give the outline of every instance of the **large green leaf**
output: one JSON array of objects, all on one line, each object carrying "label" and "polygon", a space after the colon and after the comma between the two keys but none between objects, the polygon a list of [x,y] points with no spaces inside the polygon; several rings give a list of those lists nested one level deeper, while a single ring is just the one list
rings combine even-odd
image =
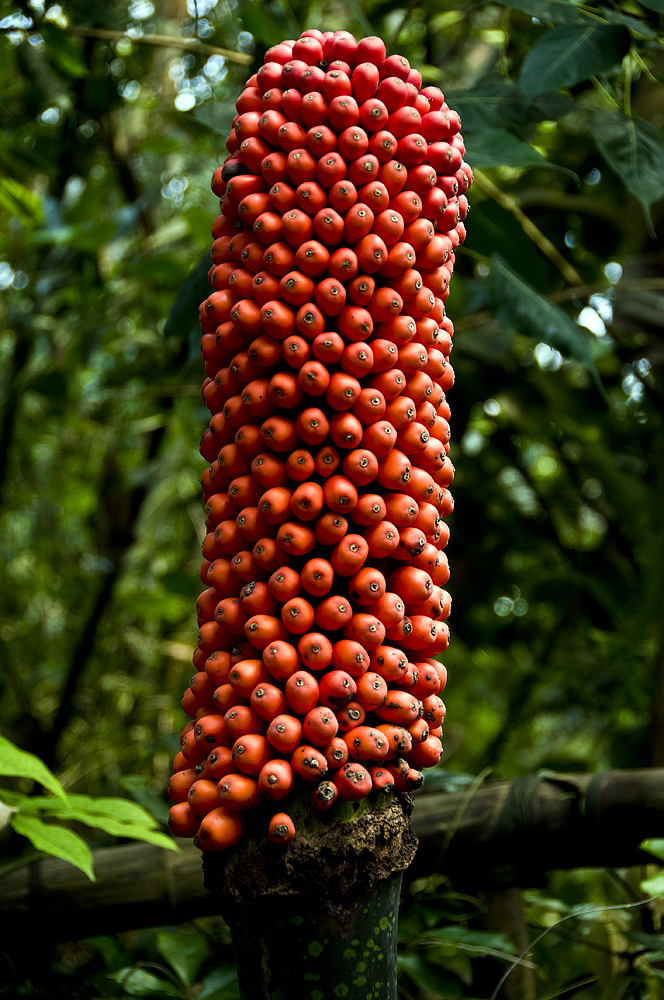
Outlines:
[{"label": "large green leaf", "polygon": [[219,965],[210,973],[205,977],[200,986],[200,990],[197,994],[197,1000],[219,1000],[223,996],[222,990],[232,984],[235,989],[235,995],[237,995],[237,971],[235,966],[225,965]]},{"label": "large green leaf", "polygon": [[579,21],[583,15],[578,11],[574,0],[498,0],[500,5],[518,9],[542,22],[554,24],[575,21]]},{"label": "large green leaf", "polygon": [[520,85],[524,92],[529,95],[571,86],[607,71],[618,65],[630,48],[630,32],[621,25],[607,25],[592,20],[582,24],[561,25],[552,29],[538,40],[525,57],[520,74]]},{"label": "large green leaf", "polygon": [[188,932],[180,932],[174,933],[160,932],[157,937],[156,945],[159,953],[169,964],[184,984],[190,987],[196,980],[201,966],[210,953],[210,949],[204,937],[200,934]]},{"label": "large green leaf", "polygon": [[[547,288],[551,280],[551,268],[547,260],[542,254],[534,253],[532,240],[525,234],[521,225],[511,212],[491,199],[486,199],[473,206],[472,212],[473,234],[472,246],[474,251],[488,258],[498,251],[511,268],[529,283],[537,288]],[[482,293],[487,294],[486,287],[472,287],[468,290],[471,296],[471,308],[474,310],[486,308],[487,303],[482,298]],[[494,351],[496,345],[491,345],[490,350]]]},{"label": "large green leaf", "polygon": [[166,337],[176,337],[184,341],[193,333],[199,334],[198,306],[212,291],[207,276],[211,263],[208,253],[197,262],[184,283],[171,308],[165,325],[164,332]]},{"label": "large green leaf", "polygon": [[50,798],[30,799],[23,808],[23,812],[47,811],[51,817],[63,820],[77,821],[94,828],[102,829],[109,835],[148,842],[169,850],[180,850],[170,836],[160,831],[156,820],[146,809],[134,802],[120,798],[95,798],[83,795],[71,795],[66,805]]},{"label": "large green leaf", "polygon": [[124,823],[108,817],[96,822],[94,817],[83,814],[78,819],[89,826],[102,829],[108,834],[128,839],[143,841],[177,853],[180,849],[176,843],[170,836],[159,831],[136,824]]},{"label": "large green leaf", "polygon": [[466,158],[471,165],[480,169],[502,166],[518,168],[535,167],[547,167],[560,169],[557,165],[550,162],[536,149],[527,143],[521,141],[509,131],[499,128],[492,128],[473,134],[467,145],[467,153]]},{"label": "large green leaf", "polygon": [[640,882],[641,890],[651,896],[664,895],[664,872],[660,872],[657,874]]},{"label": "large green leaf", "polygon": [[565,312],[531,286],[512,270],[502,257],[495,254],[492,258],[489,279],[492,310],[500,323],[511,327],[538,342],[544,342],[581,363],[599,381],[590,349],[589,336],[583,329],[567,316]]},{"label": "large green leaf", "polygon": [[90,880],[95,881],[92,863],[92,854],[89,847],[79,835],[65,828],[45,822],[38,817],[18,812],[11,818],[11,825],[17,833],[27,838],[36,849],[68,862],[78,868],[86,874]]},{"label": "large green leaf", "polygon": [[626,187],[643,205],[647,220],[652,231],[650,207],[664,196],[664,145],[656,128],[644,119],[633,119],[617,111],[604,111],[593,114],[590,124],[590,132],[605,161],[618,176]]},{"label": "large green leaf", "polygon": [[[450,1000],[455,997],[463,997],[463,992],[461,984],[456,977],[448,976],[439,968],[432,965],[419,955],[413,954],[398,954],[398,965],[400,972],[405,972],[417,986],[421,988],[431,1000]],[[464,960],[470,969],[468,962],[464,955]]]},{"label": "large green leaf", "polygon": [[506,934],[473,930],[457,925],[432,928],[426,932],[422,940],[426,942],[453,943],[455,947],[479,954],[510,960],[516,951],[514,944]]},{"label": "large green leaf", "polygon": [[519,88],[508,82],[497,80],[491,83],[486,83],[469,90],[446,90],[446,99],[450,107],[454,108],[461,117],[464,134],[499,127],[503,128],[507,126],[522,127],[529,115],[525,96]]},{"label": "large green leaf", "polygon": [[109,797],[102,797],[96,798],[85,795],[70,795],[65,804],[53,799],[36,799],[30,800],[30,804],[34,803],[34,807],[43,810],[48,810],[50,814],[62,818],[73,818],[81,820],[85,817],[100,820],[112,818],[120,822],[144,825],[148,828],[156,828],[158,824],[152,815],[141,806],[128,799]]},{"label": "large green leaf", "polygon": [[67,795],[59,781],[39,758],[29,752],[21,750],[0,734],[0,775],[18,777],[26,777],[37,781],[65,802],[69,801]]},{"label": "large green leaf", "polygon": [[157,828],[158,824],[155,818],[142,806],[128,799],[116,797],[105,797],[95,798],[83,795],[74,795],[69,798],[73,804],[82,811],[86,811],[93,815],[99,815],[113,818],[119,821],[142,825],[148,828]]},{"label": "large green leaf", "polygon": [[641,0],[642,6],[657,12],[664,14],[664,0]]},{"label": "large green leaf", "polygon": [[655,838],[653,839],[646,839],[640,844],[641,848],[664,860],[664,839],[660,838]]},{"label": "large green leaf", "polygon": [[112,978],[125,990],[127,995],[134,997],[154,996],[159,997],[185,997],[186,995],[176,984],[166,979],[158,977],[144,969],[140,968],[127,967],[115,972]]}]

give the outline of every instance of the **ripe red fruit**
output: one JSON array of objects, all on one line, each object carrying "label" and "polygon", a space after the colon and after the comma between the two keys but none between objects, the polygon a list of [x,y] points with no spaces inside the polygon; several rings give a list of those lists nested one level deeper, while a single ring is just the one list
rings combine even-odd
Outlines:
[{"label": "ripe red fruit", "polygon": [[292,819],[288,814],[282,812],[274,815],[270,821],[268,829],[268,837],[273,843],[284,844],[289,842],[295,835],[295,826]]},{"label": "ripe red fruit", "polygon": [[300,745],[292,754],[290,760],[293,771],[306,782],[317,782],[326,776],[328,769],[328,763],[323,753],[319,750],[309,745]]},{"label": "ripe red fruit", "polygon": [[[410,791],[422,782],[421,768],[438,762],[446,671],[433,657],[449,643],[445,515],[452,511],[449,412],[445,394],[455,378],[449,362],[453,328],[444,311],[457,247],[465,238],[466,192],[472,179],[457,118],[436,87],[421,88],[422,78],[401,55],[387,57],[382,40],[309,29],[297,39],[272,46],[238,102],[224,162],[211,181],[221,207],[212,227],[211,293],[201,308],[201,348],[205,369],[202,397],[212,416],[199,447],[208,466],[200,478],[206,505],[194,677],[182,700],[191,721],[185,726],[169,792],[175,801],[172,825],[208,850],[227,849],[242,834],[242,809],[265,798],[281,799],[301,780],[312,782],[312,807],[325,810],[338,798],[359,799],[375,787]],[[275,816],[267,836],[283,844],[295,834],[290,816]],[[221,780],[222,807],[205,794]],[[335,782],[320,781],[329,766]],[[198,816],[182,798],[191,794]]]},{"label": "ripe red fruit", "polygon": [[348,763],[333,773],[332,779],[339,790],[340,797],[347,801],[355,801],[367,796],[372,789],[372,781],[368,769],[359,763]]}]

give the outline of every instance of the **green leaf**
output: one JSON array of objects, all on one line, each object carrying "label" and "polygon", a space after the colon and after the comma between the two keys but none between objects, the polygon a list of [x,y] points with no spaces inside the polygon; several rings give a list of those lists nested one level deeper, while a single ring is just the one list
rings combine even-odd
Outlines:
[{"label": "green leaf", "polygon": [[81,795],[70,796],[73,802],[79,805],[81,809],[89,811],[91,815],[99,815],[112,818],[119,821],[144,826],[148,828],[157,828],[158,824],[155,818],[141,805],[128,799],[116,797],[101,797],[97,798]]},{"label": "green leaf", "polygon": [[124,968],[113,974],[113,979],[131,996],[182,997],[186,995],[174,983],[156,976],[144,969],[129,967]]},{"label": "green leaf", "polygon": [[169,807],[161,795],[152,788],[147,777],[139,775],[129,775],[123,777],[120,782],[122,788],[152,816],[159,827],[166,826],[168,821]]},{"label": "green leaf", "polygon": [[59,819],[77,821],[94,828],[102,829],[110,835],[147,842],[169,850],[178,851],[179,847],[171,837],[157,829],[157,821],[146,809],[134,802],[120,798],[94,798],[82,795],[72,795],[65,805],[52,798],[31,799],[24,808],[30,811],[47,811],[50,816]]},{"label": "green leaf", "polygon": [[658,857],[664,859],[664,839],[658,838],[651,838],[643,841],[639,847],[644,850],[649,852]]},{"label": "green leaf", "polygon": [[294,18],[293,12],[288,4],[264,4],[260,2],[251,2],[244,5],[242,9],[242,20],[245,30],[249,31],[267,47],[280,43],[285,38],[292,37],[297,38],[302,30],[298,25]]},{"label": "green leaf", "polygon": [[89,75],[89,68],[84,58],[83,53],[82,41],[67,34],[57,27],[45,23],[40,26],[40,31],[46,42],[46,50],[49,59],[62,75],[81,79]]},{"label": "green leaf", "polygon": [[40,198],[14,178],[2,177],[0,181],[0,207],[4,208],[12,215],[17,217],[25,226],[32,223],[41,224],[42,218],[42,204]]},{"label": "green leaf", "polygon": [[553,24],[580,20],[582,16],[577,9],[573,0],[497,0],[503,6],[518,9],[543,22]]},{"label": "green leaf", "polygon": [[[488,198],[473,206],[473,250],[488,258],[498,250],[503,260],[526,281],[538,288],[548,288],[551,280],[551,269],[548,261],[542,254],[534,253],[532,240],[525,234],[519,222],[511,212],[491,199]],[[487,309],[489,290],[484,282],[481,287],[465,289],[470,296],[469,308]]]},{"label": "green leaf", "polygon": [[475,775],[449,771],[439,768],[431,768],[425,775],[424,787],[426,792],[442,791],[450,793],[464,790],[469,788],[477,780]]},{"label": "green leaf", "polygon": [[[10,825],[12,817],[16,811],[16,807],[8,804],[0,798],[0,833]],[[2,794],[5,794],[3,790]]]},{"label": "green leaf", "polygon": [[505,934],[472,930],[456,925],[451,925],[446,927],[439,927],[429,930],[423,938],[424,942],[452,943],[458,948],[479,954],[488,955],[509,960],[516,951],[514,944]]},{"label": "green leaf", "polygon": [[577,105],[573,98],[563,91],[548,91],[531,97],[529,107],[533,120],[537,122],[546,121],[559,121],[566,115],[578,110]]},{"label": "green leaf", "polygon": [[664,0],[640,0],[641,4],[645,7],[651,10],[664,14]]},{"label": "green leaf", "polygon": [[0,795],[5,804],[9,805],[12,809],[34,809],[35,805],[40,800],[32,796],[22,794],[3,788],[0,791]]},{"label": "green leaf", "polygon": [[113,972],[120,968],[124,967],[131,961],[126,948],[119,938],[111,935],[98,935],[86,938],[86,944],[96,949],[99,953],[105,967],[108,972]]},{"label": "green leaf", "polygon": [[458,113],[462,120],[464,134],[493,128],[511,126],[522,127],[529,117],[525,96],[519,88],[502,80],[465,91],[446,91],[446,100]]},{"label": "green leaf", "polygon": [[215,133],[226,139],[230,131],[232,120],[236,113],[235,101],[222,101],[210,102],[199,107],[192,109],[189,115],[199,123],[205,126]]},{"label": "green leaf", "polygon": [[491,259],[489,282],[494,315],[501,324],[513,328],[538,342],[544,342],[582,364],[599,381],[589,344],[589,335],[560,309],[517,275],[499,255],[494,255]]},{"label": "green leaf", "polygon": [[629,15],[618,9],[606,11],[606,16],[610,23],[618,23],[624,25],[630,32],[634,40],[637,44],[641,44],[646,40],[658,40],[658,32],[648,24],[645,20]]},{"label": "green leaf", "polygon": [[71,795],[65,805],[53,799],[34,800],[40,808],[47,808],[51,814],[60,818],[69,818],[82,821],[111,819],[124,823],[144,826],[148,828],[157,828],[157,821],[142,806],[128,799],[109,797],[102,797],[96,798],[85,795]]},{"label": "green leaf", "polygon": [[460,982],[456,977],[452,978],[441,974],[440,968],[434,967],[423,958],[417,955],[398,955],[398,967],[401,972],[405,972],[414,983],[423,990],[431,1000],[451,1000],[451,998],[463,996],[463,990]]},{"label": "green leaf", "polygon": [[650,206],[664,196],[664,145],[656,128],[644,119],[632,119],[618,111],[603,111],[593,114],[590,124],[590,133],[605,161],[618,176],[628,191],[642,203],[651,233],[654,237],[650,210]]},{"label": "green leaf", "polygon": [[164,332],[166,337],[177,337],[184,342],[194,331],[198,336],[199,330],[198,308],[201,302],[210,294],[211,290],[207,277],[211,264],[209,254],[205,254],[193,268],[172,305],[165,325]]},{"label": "green leaf", "polygon": [[170,835],[161,832],[153,829],[148,829],[142,826],[118,822],[106,817],[103,823],[97,824],[90,822],[86,825],[98,826],[110,835],[149,843],[167,850],[179,852],[180,848]]},{"label": "green leaf", "polygon": [[520,74],[520,85],[525,94],[530,95],[571,86],[607,71],[619,64],[629,49],[631,40],[628,29],[618,25],[608,25],[593,21],[582,24],[562,25],[552,29],[537,41],[525,57]]},{"label": "green leaf", "polygon": [[467,144],[467,159],[471,166],[481,169],[501,166],[516,167],[545,167],[561,169],[555,164],[551,163],[537,150],[527,143],[521,141],[510,132],[504,129],[496,128],[482,131],[472,135]]},{"label": "green leaf", "polygon": [[183,932],[175,933],[162,932],[157,935],[156,946],[159,953],[169,964],[184,984],[189,987],[196,981],[197,975],[203,963],[210,953],[210,948],[206,941],[200,934]]},{"label": "green leaf", "polygon": [[64,801],[68,802],[68,796],[60,782],[39,758],[29,752],[21,750],[0,734],[0,776],[26,777],[37,781]]},{"label": "green leaf", "polygon": [[36,849],[68,862],[83,871],[91,881],[95,881],[92,854],[89,847],[82,838],[72,831],[59,826],[47,823],[35,816],[31,816],[18,812],[12,818],[11,825],[17,833],[27,838]]},{"label": "green leaf", "polygon": [[511,269],[505,260],[498,255],[492,255],[489,282],[491,306],[494,315],[500,324],[506,328],[511,328],[538,342],[543,342],[579,363],[589,372],[602,398],[606,400],[606,393],[601,382],[591,351],[591,336],[586,330],[578,325],[561,309],[542,295]]},{"label": "green leaf", "polygon": [[233,983],[237,992],[237,969],[233,966],[222,966],[216,968],[209,974],[204,979],[201,984],[200,990],[197,995],[197,1000],[218,1000],[222,990]]},{"label": "green leaf", "polygon": [[640,884],[641,890],[650,896],[654,896],[664,894],[664,872],[661,872],[656,875],[644,880]]},{"label": "green leaf", "polygon": [[643,946],[645,950],[650,952],[662,949],[663,940],[661,935],[654,933],[646,933],[638,931],[631,931],[624,929],[620,932],[623,933],[628,940],[635,942]]},{"label": "green leaf", "polygon": [[371,23],[358,0],[346,0],[346,6],[362,29],[365,36],[376,35],[375,29]]}]

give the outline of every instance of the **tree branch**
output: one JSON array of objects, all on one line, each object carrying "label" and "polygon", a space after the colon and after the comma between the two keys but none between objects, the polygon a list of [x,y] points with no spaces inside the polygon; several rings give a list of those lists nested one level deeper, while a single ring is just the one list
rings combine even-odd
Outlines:
[{"label": "tree branch", "polygon": [[[229,61],[248,66],[253,63],[253,55],[214,46],[207,44],[196,38],[178,38],[177,36],[156,34],[133,37],[126,32],[112,29],[97,28],[80,25],[68,25],[63,27],[57,23],[52,26],[72,35],[110,41],[128,40],[135,44],[139,44],[157,47],[177,48],[200,53],[207,56],[220,55]],[[38,32],[39,27],[30,28],[0,27],[0,33],[11,34],[23,33],[28,34]]]},{"label": "tree branch", "polygon": [[583,285],[583,279],[576,269],[566,260],[555,246],[522,210],[516,199],[504,192],[480,170],[474,169],[473,174],[475,182],[504,209],[513,215],[526,235],[551,262],[555,266],[570,285]]}]

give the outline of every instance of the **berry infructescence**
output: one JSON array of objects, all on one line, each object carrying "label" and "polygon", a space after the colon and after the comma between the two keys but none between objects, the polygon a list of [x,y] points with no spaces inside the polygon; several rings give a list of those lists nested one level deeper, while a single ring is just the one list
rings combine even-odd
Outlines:
[{"label": "berry infructescence", "polygon": [[452,508],[447,391],[455,379],[449,359],[454,329],[444,310],[457,246],[465,239],[466,193],[472,179],[456,114],[402,55],[387,56],[381,39],[312,29],[272,48],[238,99],[225,162],[213,173],[212,190],[220,199],[220,213],[212,225],[211,293],[199,307],[206,378],[202,396],[212,415],[199,449],[209,465],[202,477],[206,519],[194,675],[181,703],[188,717],[169,784],[171,830],[208,850],[227,850],[243,835],[248,810],[267,807],[266,838],[285,844],[296,834],[287,806],[293,789],[310,787],[310,804],[320,812],[384,789],[412,790],[422,783],[422,770],[440,760],[446,669],[435,657],[448,646],[447,517]]}]

